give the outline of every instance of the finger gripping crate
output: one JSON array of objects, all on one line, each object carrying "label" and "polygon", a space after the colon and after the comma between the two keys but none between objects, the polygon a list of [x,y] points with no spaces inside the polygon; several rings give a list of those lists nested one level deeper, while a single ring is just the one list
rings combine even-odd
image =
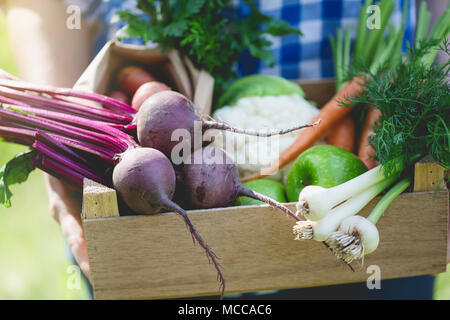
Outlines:
[{"label": "finger gripping crate", "polygon": [[[364,264],[353,262],[354,272],[332,254],[322,243],[314,241],[294,241],[292,230],[295,221],[280,211],[267,205],[246,206],[187,211],[189,216],[199,233],[218,256],[226,282],[226,293],[247,292],[263,290],[297,288],[366,281],[369,275],[366,271],[368,266],[378,265],[383,279],[439,273],[445,271],[447,259],[448,190],[435,190],[444,174],[443,168],[426,159],[415,165],[413,192],[401,194],[389,207],[377,225],[380,233],[380,244],[375,252],[365,257]],[[98,299],[131,299],[187,297],[219,294],[219,285],[215,268],[209,263],[204,251],[198,244],[193,244],[191,236],[182,218],[174,213],[119,216],[116,191],[86,179],[83,195],[83,224],[90,266],[94,297]],[[111,89],[108,82],[118,67],[134,61],[141,63],[167,63],[167,59],[162,56],[148,60],[145,50],[121,48],[110,43],[101,56],[96,58],[79,83],[82,87],[101,93]],[[308,81],[300,83],[309,100],[316,101],[320,107],[333,95],[334,85],[333,81]],[[206,111],[211,98],[211,90],[198,85],[200,76],[191,74],[192,87],[184,85],[194,100],[203,101]],[[381,197],[377,197],[361,211],[361,215],[366,216]],[[295,203],[289,203],[288,207],[295,211]]]}]

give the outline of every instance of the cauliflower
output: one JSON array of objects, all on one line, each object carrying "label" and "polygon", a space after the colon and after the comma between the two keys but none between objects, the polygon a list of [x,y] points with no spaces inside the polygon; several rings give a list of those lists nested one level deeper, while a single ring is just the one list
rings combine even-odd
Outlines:
[{"label": "cauliflower", "polygon": [[[213,118],[233,126],[242,128],[266,131],[276,129],[281,129],[293,127],[302,124],[310,123],[320,111],[298,94],[289,94],[291,95],[243,97],[236,101],[233,106],[225,106],[219,109],[213,114]],[[220,132],[221,136],[215,139],[214,144],[224,149],[237,165],[241,176],[246,176],[256,172],[263,168],[268,166],[280,156],[296,139],[303,129],[279,136],[263,137],[246,136],[229,132]],[[283,182],[289,171],[289,167],[285,167],[278,173],[270,178]]]}]

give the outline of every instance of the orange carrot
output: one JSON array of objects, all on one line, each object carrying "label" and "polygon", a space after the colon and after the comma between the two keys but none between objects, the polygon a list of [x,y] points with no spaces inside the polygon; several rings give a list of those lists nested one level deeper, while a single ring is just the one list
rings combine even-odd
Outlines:
[{"label": "orange carrot", "polygon": [[332,126],[327,135],[327,144],[337,146],[345,149],[351,152],[354,152],[355,140],[355,127],[354,122],[350,116],[346,116],[346,117]]},{"label": "orange carrot", "polygon": [[143,84],[147,82],[154,81],[157,79],[144,69],[137,66],[131,65],[125,67],[120,70],[117,76],[117,82],[121,88],[123,88],[128,94],[133,95],[139,87]]},{"label": "orange carrot", "polygon": [[361,137],[359,145],[358,153],[358,157],[364,162],[369,169],[373,168],[377,166],[377,162],[374,157],[375,151],[372,146],[369,145],[369,137],[373,132],[373,128],[375,124],[378,120],[380,118],[381,114],[380,110],[375,108],[370,108],[367,113],[364,125],[361,133]]},{"label": "orange carrot", "polygon": [[275,173],[280,169],[292,161],[304,151],[310,147],[330,129],[332,125],[344,118],[352,109],[351,107],[344,107],[340,104],[343,102],[348,102],[347,97],[354,97],[358,96],[363,92],[365,80],[363,77],[355,77],[339,90],[333,97],[320,111],[318,115],[313,121],[314,122],[320,121],[319,124],[305,129],[290,147],[282,153],[278,160],[273,163],[268,167],[261,170],[260,172],[241,179],[244,182],[264,177]]}]

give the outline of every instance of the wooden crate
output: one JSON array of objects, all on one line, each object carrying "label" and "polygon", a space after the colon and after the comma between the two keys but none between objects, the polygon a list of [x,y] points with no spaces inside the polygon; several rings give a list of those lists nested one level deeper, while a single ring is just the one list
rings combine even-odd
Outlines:
[{"label": "wooden crate", "polygon": [[[438,273],[445,271],[447,246],[448,190],[435,191],[435,186],[443,172],[442,168],[434,164],[425,163],[416,165],[415,185],[429,190],[402,194],[390,206],[378,224],[381,239],[378,249],[372,254],[365,257],[364,265],[354,263],[355,273],[339,261],[318,241],[294,241],[292,231],[293,221],[278,210],[265,205],[189,211],[190,218],[199,232],[220,258],[227,284],[227,293],[307,287],[365,281],[368,277],[366,266],[375,265],[380,267],[382,279]],[[115,191],[87,180],[84,195],[84,214],[83,221],[95,296],[98,299],[129,299],[183,297],[219,294],[215,268],[208,263],[204,252],[198,245],[194,246],[184,222],[176,213],[166,213],[148,216],[119,216]],[[362,215],[368,214],[378,198],[363,209]],[[292,202],[288,207],[295,209]]]},{"label": "wooden crate", "polygon": [[[320,243],[313,241],[294,241],[292,231],[293,221],[278,210],[265,205],[188,211],[189,215],[200,234],[220,258],[227,286],[226,293],[245,292],[262,290],[295,288],[367,281],[366,266],[379,265],[383,279],[445,272],[447,246],[448,190],[434,191],[444,173],[442,168],[429,161],[416,164],[414,192],[403,194],[394,201],[378,224],[380,233],[380,244],[376,252],[367,256],[363,266],[354,264],[355,272],[339,261]],[[86,180],[83,201],[83,221],[95,299],[129,299],[186,297],[219,294],[215,268],[208,263],[204,251],[194,244],[182,218],[172,212],[148,216],[119,216],[116,191]],[[77,88],[103,93],[111,89],[111,79],[120,66],[133,62],[143,64],[165,65],[168,60],[157,51],[130,47],[122,47],[110,42],[88,68],[77,83]],[[184,88],[192,93],[194,102],[207,114],[210,107],[212,85],[208,75],[188,67],[191,87],[179,80],[187,78],[184,70],[171,72],[175,87],[183,93]],[[330,80],[316,81],[299,81],[308,98],[320,106],[330,99],[334,92],[334,82]],[[366,216],[378,199],[365,207],[361,214]],[[172,66],[169,70],[177,66],[176,59],[172,59]],[[287,206],[295,209],[293,202]]]}]

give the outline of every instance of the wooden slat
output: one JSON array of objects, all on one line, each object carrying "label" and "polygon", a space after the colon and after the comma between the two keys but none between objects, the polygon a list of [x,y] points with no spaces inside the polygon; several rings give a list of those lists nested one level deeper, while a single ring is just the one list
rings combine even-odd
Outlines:
[{"label": "wooden slat", "polygon": [[193,100],[192,99],[193,92],[192,91],[192,84],[188,72],[178,51],[174,50],[169,50],[168,54],[171,64],[168,65],[169,69],[172,69],[171,73],[178,75],[173,79],[179,91],[189,99]]},{"label": "wooden slat", "polygon": [[322,107],[326,103],[332,98],[335,92],[335,83],[334,79],[325,79],[321,80],[302,80],[296,81],[301,87],[304,91],[306,95],[306,99],[312,101],[316,103],[318,107]]},{"label": "wooden slat", "polygon": [[[292,229],[293,221],[277,210],[268,206],[191,211],[190,216],[197,229],[220,258],[227,284],[226,293],[274,289],[283,289],[366,281],[368,276],[365,267],[374,264],[380,266],[382,279],[443,272],[446,266],[447,224],[448,193],[440,190],[434,198],[434,192],[423,192],[403,194],[393,202],[378,224],[381,238],[379,247],[373,254],[366,256],[364,267],[354,265],[356,272],[352,272],[332,255],[321,243],[310,241],[293,241]],[[194,246],[183,220],[173,213],[150,216],[137,216],[101,219],[86,219],[84,223],[87,245],[93,280],[95,297],[99,299],[159,298],[218,294],[218,285],[214,268],[208,264],[205,254],[198,245]],[[363,215],[367,215],[376,202],[372,201],[363,211]]]},{"label": "wooden slat", "polygon": [[200,70],[197,81],[197,85],[194,96],[194,104],[200,113],[206,115],[210,115],[211,113],[213,94],[214,85],[215,81],[213,77],[209,73],[204,70]]},{"label": "wooden slat", "polygon": [[89,179],[84,179],[83,196],[83,207],[82,214],[83,218],[88,219],[96,218],[117,217],[120,215],[119,212],[116,191],[113,189],[108,188]]},{"label": "wooden slat", "polygon": [[415,164],[414,181],[414,191],[425,191],[439,189],[444,189],[446,188],[445,184],[443,180],[445,169],[441,166],[434,162],[434,161],[431,157],[427,157]]}]

